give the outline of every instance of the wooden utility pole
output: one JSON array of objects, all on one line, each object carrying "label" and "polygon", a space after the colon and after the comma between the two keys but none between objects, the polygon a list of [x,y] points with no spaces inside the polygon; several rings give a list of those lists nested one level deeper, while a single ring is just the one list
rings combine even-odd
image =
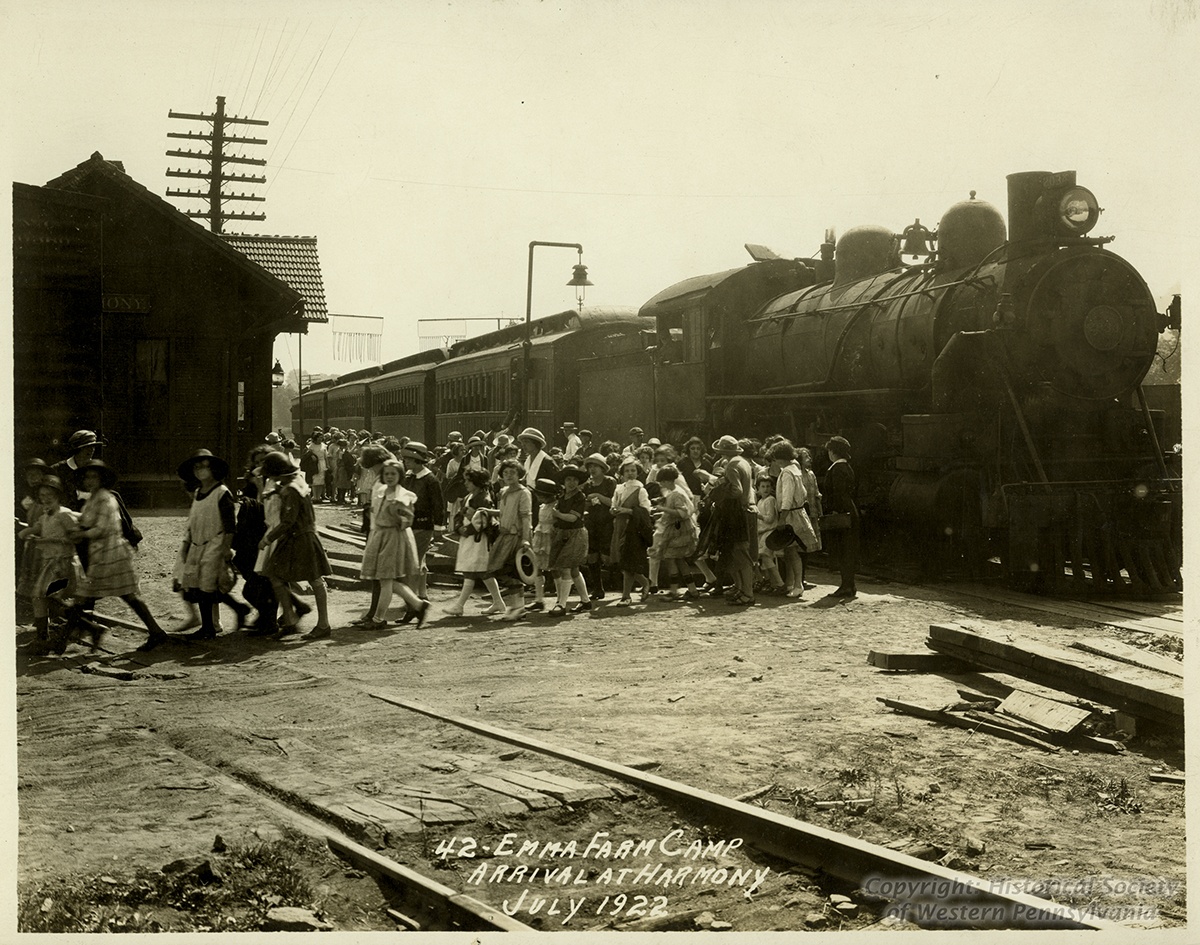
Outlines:
[{"label": "wooden utility pole", "polygon": [[231,144],[262,145],[267,143],[266,139],[239,137],[226,134],[226,125],[233,124],[268,126],[268,121],[225,115],[225,97],[217,96],[216,113],[210,115],[169,112],[167,117],[212,123],[211,134],[195,132],[169,133],[167,137],[210,142],[209,152],[197,151],[168,150],[165,155],[206,161],[210,164],[208,172],[168,168],[166,176],[208,179],[208,190],[166,190],[166,196],[202,198],[208,200],[209,208],[203,211],[186,210],[189,217],[208,219],[212,233],[221,233],[223,222],[227,220],[265,220],[265,213],[223,212],[222,203],[226,200],[264,201],[265,197],[243,193],[225,193],[221,186],[226,182],[265,183],[266,177],[257,175],[230,174],[224,173],[224,164],[266,165],[266,160],[225,154],[225,147]]}]

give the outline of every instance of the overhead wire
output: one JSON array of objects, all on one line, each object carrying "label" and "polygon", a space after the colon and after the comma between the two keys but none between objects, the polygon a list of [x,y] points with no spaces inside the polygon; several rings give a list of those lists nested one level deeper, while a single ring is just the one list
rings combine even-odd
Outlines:
[{"label": "overhead wire", "polygon": [[254,104],[253,111],[257,115],[263,97],[272,81],[278,65],[280,50],[286,36],[289,21],[285,19],[269,63],[263,80],[259,87],[259,91]]},{"label": "overhead wire", "polygon": [[248,101],[251,87],[255,84],[254,78],[257,70],[257,66],[267,34],[267,28],[265,22],[259,25],[261,31],[257,48],[255,52],[253,61],[247,77],[246,85],[242,96],[239,100],[239,107],[244,110],[248,107]]},{"label": "overhead wire", "polygon": [[299,104],[303,99],[313,75],[314,75],[328,43],[331,38],[336,27],[336,22],[318,51],[303,80],[304,83],[298,94],[278,136],[276,143],[268,157],[269,162],[273,160],[275,154],[283,142],[284,137]]},{"label": "overhead wire", "polygon": [[[326,81],[309,112],[283,160],[276,166],[277,170],[282,168],[302,136],[307,125],[337,72],[356,36],[361,22],[355,24],[355,29],[330,73]],[[268,185],[264,195],[269,191],[274,179]]]},{"label": "overhead wire", "polygon": [[[291,57],[283,67],[283,72],[279,81],[272,90],[264,107],[269,112],[270,112],[277,90],[283,86],[283,78],[290,73],[310,28],[311,22],[305,24],[304,31],[295,43],[295,48],[291,50]],[[287,48],[291,49],[292,44],[290,39]],[[286,104],[287,97],[283,100]]]}]

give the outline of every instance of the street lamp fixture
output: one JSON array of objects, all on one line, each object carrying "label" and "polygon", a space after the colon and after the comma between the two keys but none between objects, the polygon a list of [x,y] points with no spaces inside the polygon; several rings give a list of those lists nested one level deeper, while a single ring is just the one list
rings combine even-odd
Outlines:
[{"label": "street lamp fixture", "polygon": [[540,246],[547,247],[573,248],[577,251],[579,262],[573,266],[573,277],[566,285],[575,287],[577,301],[581,312],[586,287],[594,284],[587,279],[587,268],[582,262],[583,246],[577,243],[538,241],[530,241],[529,248],[527,288],[527,299],[523,348],[520,406],[521,426],[527,426],[530,396],[530,370],[532,346],[531,331],[532,287],[534,255],[535,248]]},{"label": "street lamp fixture", "polygon": [[279,388],[283,386],[285,378],[285,373],[278,359],[276,359],[271,373],[272,384],[273,388]]},{"label": "street lamp fixture", "polygon": [[578,307],[581,312],[585,294],[585,288],[594,284],[587,279],[587,267],[580,262],[573,267],[573,278],[566,284],[575,288]]}]

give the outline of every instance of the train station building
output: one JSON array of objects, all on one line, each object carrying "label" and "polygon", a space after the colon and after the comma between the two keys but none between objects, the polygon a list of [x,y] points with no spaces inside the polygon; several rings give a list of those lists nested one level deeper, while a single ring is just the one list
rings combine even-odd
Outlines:
[{"label": "train station building", "polygon": [[121,491],[131,505],[175,505],[187,500],[174,471],[180,459],[203,447],[228,458],[234,468],[271,427],[273,344],[279,332],[306,333],[309,321],[327,319],[314,237],[238,237],[238,244],[213,233],[127,175],[120,161],[107,160],[98,153],[42,186],[14,183],[13,213],[14,451],[19,462],[36,455],[53,462],[64,457],[63,445],[75,429],[94,429],[108,442],[98,455],[119,471]]}]

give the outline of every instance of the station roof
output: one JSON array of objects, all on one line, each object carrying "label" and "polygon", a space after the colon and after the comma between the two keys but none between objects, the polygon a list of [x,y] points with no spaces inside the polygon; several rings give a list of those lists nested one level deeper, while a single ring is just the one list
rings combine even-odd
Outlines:
[{"label": "station roof", "polygon": [[221,237],[230,245],[293,288],[304,300],[304,318],[306,322],[327,323],[329,318],[317,249],[317,238],[313,236],[289,236],[222,233]]}]

